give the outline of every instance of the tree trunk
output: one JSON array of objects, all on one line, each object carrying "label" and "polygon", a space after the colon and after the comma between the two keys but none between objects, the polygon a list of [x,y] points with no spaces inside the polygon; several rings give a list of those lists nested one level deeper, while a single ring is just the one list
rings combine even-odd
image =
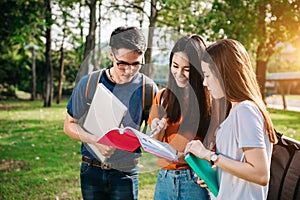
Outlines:
[{"label": "tree trunk", "polygon": [[[90,54],[93,49],[94,51],[95,43],[95,39],[96,21],[96,0],[89,0],[91,1],[86,1],[88,6],[89,6],[90,12],[90,17],[89,32],[88,36],[86,38],[85,48],[84,55],[84,59],[85,59],[91,56]],[[89,66],[87,65],[91,64],[89,63],[85,66],[83,70],[83,73],[80,74],[84,75],[87,74],[89,71]],[[94,60],[93,63],[94,65]],[[79,78],[81,78],[80,76]]]},{"label": "tree trunk", "polygon": [[280,81],[279,83],[281,96],[282,96],[283,109],[286,110],[287,109],[287,105],[285,95],[285,82],[284,81]]},{"label": "tree trunk", "polygon": [[84,35],[83,32],[83,24],[84,20],[82,16],[81,18],[81,13],[84,12],[84,8],[83,8],[84,6],[82,2],[83,1],[80,1],[79,6],[79,20],[78,25],[80,29],[80,38],[82,42],[83,40]]},{"label": "tree trunk", "polygon": [[[83,17],[80,16],[83,14],[80,14],[84,12],[84,8],[82,7],[84,7],[82,1],[80,1],[79,6],[79,19],[78,26],[80,30],[80,43],[83,44],[84,38],[83,28],[83,24],[84,20]],[[82,53],[80,53],[80,60],[83,61],[84,59],[84,54]],[[81,49],[80,52],[82,52]]]},{"label": "tree trunk", "polygon": [[53,87],[53,71],[51,53],[51,22],[52,24],[51,15],[52,15],[51,10],[51,0],[46,0],[46,7],[47,5],[46,14],[46,22],[47,26],[46,31],[46,50],[45,54],[46,60],[46,77],[45,90],[44,103],[44,107],[51,107],[52,105],[52,101],[53,95],[52,91]]},{"label": "tree trunk", "polygon": [[[56,103],[59,104],[60,104],[62,97],[62,93],[64,78],[64,56],[65,58],[64,49],[64,43],[66,36],[66,30],[64,27],[63,32],[63,36],[61,44],[60,53],[60,58],[59,63],[60,71],[58,81],[57,96]],[[65,17],[64,20],[64,26],[67,26],[67,21]]]},{"label": "tree trunk", "polygon": [[266,77],[267,61],[257,60],[256,63],[257,66],[256,71],[257,79],[260,89],[261,94],[264,101],[265,103],[266,95],[265,89]]},{"label": "tree trunk", "polygon": [[147,49],[145,55],[145,63],[147,64],[145,69],[142,70],[142,72],[149,76],[151,76],[152,66],[153,68],[152,59],[152,55],[153,41],[154,29],[156,24],[157,16],[156,0],[151,0],[151,12],[149,20],[150,20],[148,35],[148,42]]},{"label": "tree trunk", "polygon": [[[266,97],[265,90],[266,74],[267,62],[265,58],[265,48],[266,46],[265,41],[260,41],[258,48],[257,46],[256,57],[256,71],[257,81],[259,85],[262,98],[266,105],[266,101],[265,99]],[[266,8],[264,4],[259,6],[259,13],[260,15],[258,23],[259,23],[260,27],[262,27],[260,31],[262,31],[263,34],[267,34],[266,33],[265,16]]]},{"label": "tree trunk", "polygon": [[32,87],[31,96],[31,100],[34,101],[36,100],[36,56],[35,47],[33,44],[32,51]]},{"label": "tree trunk", "polygon": [[63,42],[60,50],[61,57],[60,55],[60,72],[59,76],[58,91],[56,103],[59,104],[60,104],[60,103],[62,96],[62,91],[64,79],[64,55]]},{"label": "tree trunk", "polygon": [[100,69],[101,57],[101,9],[102,1],[100,1],[99,4],[99,11],[98,26],[99,27],[98,30],[98,47],[96,53],[97,51],[96,55],[94,67],[94,70]]}]

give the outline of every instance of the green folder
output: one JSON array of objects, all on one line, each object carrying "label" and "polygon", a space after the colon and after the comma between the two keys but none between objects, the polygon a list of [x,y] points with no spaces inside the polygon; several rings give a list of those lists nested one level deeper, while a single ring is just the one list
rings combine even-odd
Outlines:
[{"label": "green folder", "polygon": [[185,159],[186,161],[195,172],[198,176],[201,179],[205,181],[205,183],[208,187],[208,188],[212,193],[215,197],[217,197],[219,189],[218,179],[217,178],[217,174],[211,166],[209,162],[205,160],[201,159],[190,153],[185,156]]}]

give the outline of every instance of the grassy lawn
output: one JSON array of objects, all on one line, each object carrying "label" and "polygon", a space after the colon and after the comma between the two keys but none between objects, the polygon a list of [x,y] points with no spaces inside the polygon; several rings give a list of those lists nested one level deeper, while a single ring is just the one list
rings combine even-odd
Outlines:
[{"label": "grassy lawn", "polygon": [[[43,108],[43,102],[17,101],[0,101],[0,199],[81,199],[79,176],[79,170],[81,157],[80,152],[80,142],[71,139],[63,133],[63,123],[65,115],[65,109],[66,101],[59,105],[54,104],[52,108]],[[139,190],[140,199],[153,199],[153,193],[155,184],[157,169],[155,164],[156,160],[152,155],[146,154],[141,161],[141,169]]]},{"label": "grassy lawn", "polygon": [[[67,137],[62,131],[65,114],[65,109],[66,101],[59,105],[54,104],[52,108],[43,108],[43,102],[19,101],[0,101],[0,199],[50,199],[81,199],[79,182],[80,152],[80,143]],[[155,164],[156,160],[152,155],[146,154],[142,157],[140,164],[139,200],[153,199],[153,193],[156,179],[157,169]],[[300,140],[300,113],[295,112],[274,110],[270,110],[270,112],[276,129],[288,136]]]},{"label": "grassy lawn", "polygon": [[300,141],[300,112],[286,111],[273,109],[269,109],[269,112],[271,116],[274,126],[275,129],[280,132],[287,136],[295,139],[299,141]]}]

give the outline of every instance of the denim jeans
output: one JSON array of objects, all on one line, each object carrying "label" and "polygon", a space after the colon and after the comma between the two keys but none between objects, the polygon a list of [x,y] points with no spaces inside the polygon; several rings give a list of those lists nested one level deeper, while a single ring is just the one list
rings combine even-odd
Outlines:
[{"label": "denim jeans", "polygon": [[136,167],[131,173],[119,171],[114,169],[108,170],[103,170],[99,167],[91,166],[89,164],[82,162],[81,167],[81,171],[80,175],[81,181],[81,187],[82,195],[84,200],[95,200],[99,199],[104,200],[138,200],[138,173]]},{"label": "denim jeans", "polygon": [[175,170],[167,170],[161,169],[157,177],[156,187],[155,189],[154,200],[209,200],[210,198],[208,192],[205,188],[201,188],[197,183],[197,177],[194,176],[194,172],[189,169]]}]

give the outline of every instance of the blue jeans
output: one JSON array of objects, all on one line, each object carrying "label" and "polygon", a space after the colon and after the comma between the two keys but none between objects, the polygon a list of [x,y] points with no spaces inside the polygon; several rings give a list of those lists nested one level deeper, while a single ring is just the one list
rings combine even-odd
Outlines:
[{"label": "blue jeans", "polygon": [[82,195],[84,200],[95,200],[99,199],[104,200],[138,200],[138,176],[137,167],[132,173],[124,172],[117,170],[113,169],[109,170],[104,170],[98,167],[92,166],[86,163],[82,162],[81,167],[81,171],[80,175],[81,181],[81,187]]},{"label": "blue jeans", "polygon": [[175,170],[167,170],[161,169],[157,177],[156,187],[155,189],[154,200],[209,200],[210,198],[208,192],[206,189],[200,187],[197,183],[197,177],[194,176],[194,172],[189,169]]}]

